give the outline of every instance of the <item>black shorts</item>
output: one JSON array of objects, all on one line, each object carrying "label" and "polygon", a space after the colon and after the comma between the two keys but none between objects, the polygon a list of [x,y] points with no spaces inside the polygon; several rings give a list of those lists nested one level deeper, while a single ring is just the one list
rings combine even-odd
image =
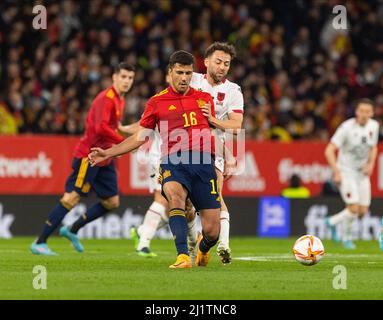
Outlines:
[{"label": "black shorts", "polygon": [[[217,177],[214,165],[214,158],[209,153],[208,156],[210,159],[209,163],[200,163],[192,163],[191,158],[195,156],[196,152],[188,152],[190,161],[183,161],[175,163],[172,160],[172,155],[162,159],[160,167],[160,180],[163,187],[168,181],[175,181],[183,185],[188,190],[188,195],[196,210],[199,211],[203,209],[216,209],[221,207],[219,194],[217,184]],[[199,153],[196,155],[202,159],[205,155],[205,160],[207,154]],[[166,196],[162,190],[162,193],[166,199]]]},{"label": "black shorts", "polygon": [[70,192],[75,191],[82,196],[87,195],[92,190],[102,199],[106,199],[116,195],[118,195],[118,187],[117,176],[114,163],[113,161],[109,164],[105,166],[99,167],[98,166],[92,167],[89,164],[88,158],[74,158],[72,164],[73,171],[66,181],[65,191]]}]

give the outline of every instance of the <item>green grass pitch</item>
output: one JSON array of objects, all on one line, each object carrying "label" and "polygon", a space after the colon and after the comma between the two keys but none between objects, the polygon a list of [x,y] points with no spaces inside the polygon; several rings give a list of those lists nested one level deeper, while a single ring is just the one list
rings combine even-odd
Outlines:
[{"label": "green grass pitch", "polygon": [[[82,240],[86,251],[82,254],[75,252],[67,240],[53,237],[50,241],[50,247],[61,255],[57,257],[45,257],[33,255],[28,251],[32,238],[17,238],[9,240],[0,239],[0,299],[173,299],[203,299],[238,299],[243,300],[252,299],[383,299],[383,254],[380,250],[376,241],[357,241],[357,250],[348,251],[329,241],[324,242],[326,253],[320,264],[308,267],[300,265],[293,257],[291,249],[295,239],[232,238],[231,245],[234,259],[231,265],[223,266],[214,252],[207,268],[178,269],[172,270],[167,267],[175,261],[175,247],[171,240],[153,240],[151,249],[158,254],[157,258],[141,258],[134,254],[132,240]],[[31,272],[36,265],[44,265],[47,271],[47,290],[35,290],[32,285],[33,279],[36,275]],[[332,272],[336,265],[343,265],[347,272],[347,289],[333,289],[333,279],[338,275]]]}]

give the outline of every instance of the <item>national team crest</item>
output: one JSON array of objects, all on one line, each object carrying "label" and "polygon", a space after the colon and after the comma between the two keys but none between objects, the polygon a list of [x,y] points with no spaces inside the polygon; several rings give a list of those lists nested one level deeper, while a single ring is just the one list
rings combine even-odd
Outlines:
[{"label": "national team crest", "polygon": [[225,97],[225,93],[219,92],[218,91],[217,98],[218,101],[223,101]]},{"label": "national team crest", "polygon": [[207,104],[207,102],[206,101],[202,99],[198,99],[197,101],[199,108],[201,108]]}]

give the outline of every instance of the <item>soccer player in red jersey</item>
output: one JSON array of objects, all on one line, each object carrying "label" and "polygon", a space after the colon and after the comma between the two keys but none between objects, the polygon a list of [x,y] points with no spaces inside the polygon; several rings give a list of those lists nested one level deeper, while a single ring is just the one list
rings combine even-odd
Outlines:
[{"label": "soccer player in red jersey", "polygon": [[191,262],[187,245],[187,221],[185,215],[185,202],[189,197],[196,209],[200,214],[202,225],[202,234],[199,238],[197,256],[195,263],[198,266],[207,266],[210,248],[214,246],[218,239],[220,228],[220,200],[217,187],[217,177],[214,167],[214,141],[209,123],[202,110],[203,105],[210,104],[214,116],[214,105],[210,94],[193,89],[190,85],[193,70],[194,58],[190,53],[181,50],[172,54],[169,61],[170,86],[150,99],[147,103],[138,132],[121,143],[106,150],[99,148],[92,148],[92,153],[88,155],[92,166],[113,157],[127,153],[139,147],[146,142],[146,138],[157,126],[162,139],[161,154],[160,176],[162,183],[162,192],[169,202],[169,223],[174,239],[177,250],[177,260],[169,268],[191,268]]},{"label": "soccer player in red jersey", "polygon": [[69,228],[65,226],[60,229],[60,235],[65,237],[71,241],[75,249],[82,253],[84,249],[77,236],[78,230],[88,223],[100,217],[109,211],[118,207],[119,203],[117,177],[114,162],[110,160],[103,161],[94,167],[89,166],[88,155],[92,147],[108,148],[121,142],[125,139],[116,132],[122,117],[125,100],[124,96],[130,89],[134,81],[135,69],[130,65],[123,62],[116,67],[112,76],[113,80],[112,86],[98,94],[94,100],[87,115],[85,133],[75,148],[72,165],[73,171],[67,180],[64,194],[57,205],[49,215],[42,232],[36,242],[32,243],[31,248],[32,253],[43,255],[58,255],[47,246],[47,240],[61,222],[65,216],[79,201],[81,196],[87,195],[92,188],[101,200],[94,205]]}]

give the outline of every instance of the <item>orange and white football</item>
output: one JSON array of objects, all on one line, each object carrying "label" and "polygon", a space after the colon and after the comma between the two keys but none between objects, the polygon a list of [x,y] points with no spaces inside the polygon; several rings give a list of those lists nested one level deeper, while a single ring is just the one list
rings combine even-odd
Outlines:
[{"label": "orange and white football", "polygon": [[297,261],[304,265],[309,266],[317,264],[321,260],[324,255],[325,250],[321,240],[313,235],[305,235],[297,239],[293,247],[293,252]]}]

